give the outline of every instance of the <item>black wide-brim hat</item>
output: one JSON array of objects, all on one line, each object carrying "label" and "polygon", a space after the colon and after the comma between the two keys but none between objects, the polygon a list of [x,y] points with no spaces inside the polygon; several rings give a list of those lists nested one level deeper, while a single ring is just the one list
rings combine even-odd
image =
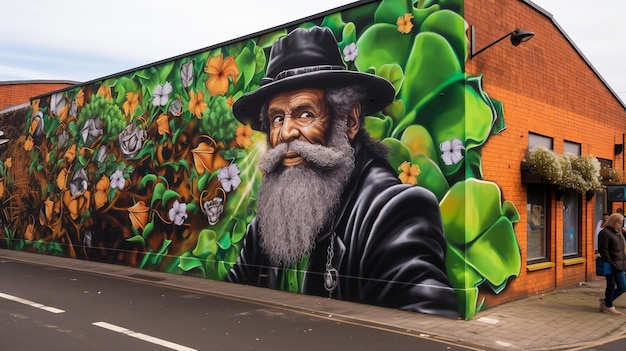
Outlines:
[{"label": "black wide-brim hat", "polygon": [[278,39],[272,46],[265,78],[261,82],[259,88],[240,97],[233,105],[233,113],[238,120],[256,130],[261,130],[260,114],[262,106],[275,96],[280,93],[309,88],[318,89],[331,89],[356,85],[361,87],[365,92],[365,97],[361,102],[361,107],[363,114],[374,114],[392,102],[395,94],[395,89],[389,81],[381,77],[367,73],[347,70],[343,61],[335,38],[329,28],[313,27],[308,29],[300,28],[295,29],[286,36]]}]

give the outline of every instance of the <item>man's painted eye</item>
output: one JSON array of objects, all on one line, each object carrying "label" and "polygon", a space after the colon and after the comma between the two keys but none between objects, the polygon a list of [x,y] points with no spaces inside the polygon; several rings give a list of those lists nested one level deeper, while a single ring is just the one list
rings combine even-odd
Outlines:
[{"label": "man's painted eye", "polygon": [[302,113],[299,116],[299,118],[303,118],[307,119],[316,117],[310,112],[306,111]]},{"label": "man's painted eye", "polygon": [[278,115],[280,116],[276,116],[273,118],[273,122],[274,124],[278,123],[282,123],[284,119],[284,116],[282,116]]}]

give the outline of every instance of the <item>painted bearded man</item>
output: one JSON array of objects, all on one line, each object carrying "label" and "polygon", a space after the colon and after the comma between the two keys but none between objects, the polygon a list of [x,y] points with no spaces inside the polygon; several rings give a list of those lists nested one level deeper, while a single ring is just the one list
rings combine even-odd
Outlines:
[{"label": "painted bearded man", "polygon": [[229,273],[228,281],[441,315],[456,317],[458,309],[455,294],[448,281],[444,261],[446,247],[438,204],[434,195],[424,188],[401,184],[398,175],[386,160],[386,149],[363,130],[363,116],[379,111],[393,100],[395,90],[387,80],[374,75],[346,70],[334,37],[330,29],[316,27],[309,29],[296,29],[272,45],[266,77],[258,89],[243,96],[234,103],[233,112],[240,121],[268,134],[269,149],[258,165],[265,176],[258,194],[258,213],[248,227],[240,257]]}]

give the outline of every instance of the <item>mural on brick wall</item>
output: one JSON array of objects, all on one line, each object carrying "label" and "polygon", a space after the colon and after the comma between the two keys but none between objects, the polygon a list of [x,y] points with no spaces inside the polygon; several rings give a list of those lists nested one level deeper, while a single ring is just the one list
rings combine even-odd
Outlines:
[{"label": "mural on brick wall", "polygon": [[291,27],[201,51],[33,100],[27,118],[4,128],[14,130],[12,141],[2,154],[0,192],[2,202],[2,247],[236,282],[441,315],[471,317],[481,308],[485,294],[499,294],[520,271],[520,251],[513,227],[519,216],[512,203],[503,199],[498,184],[482,179],[481,150],[490,137],[506,129],[501,105],[482,90],[481,77],[464,73],[468,47],[462,1],[387,0],[358,5]]}]

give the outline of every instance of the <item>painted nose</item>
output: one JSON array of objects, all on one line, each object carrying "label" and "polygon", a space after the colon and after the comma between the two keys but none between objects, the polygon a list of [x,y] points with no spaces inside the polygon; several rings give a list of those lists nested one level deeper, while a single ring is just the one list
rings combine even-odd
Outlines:
[{"label": "painted nose", "polygon": [[296,124],[290,116],[285,118],[281,127],[279,138],[282,142],[287,142],[298,139],[300,136],[300,132]]}]

